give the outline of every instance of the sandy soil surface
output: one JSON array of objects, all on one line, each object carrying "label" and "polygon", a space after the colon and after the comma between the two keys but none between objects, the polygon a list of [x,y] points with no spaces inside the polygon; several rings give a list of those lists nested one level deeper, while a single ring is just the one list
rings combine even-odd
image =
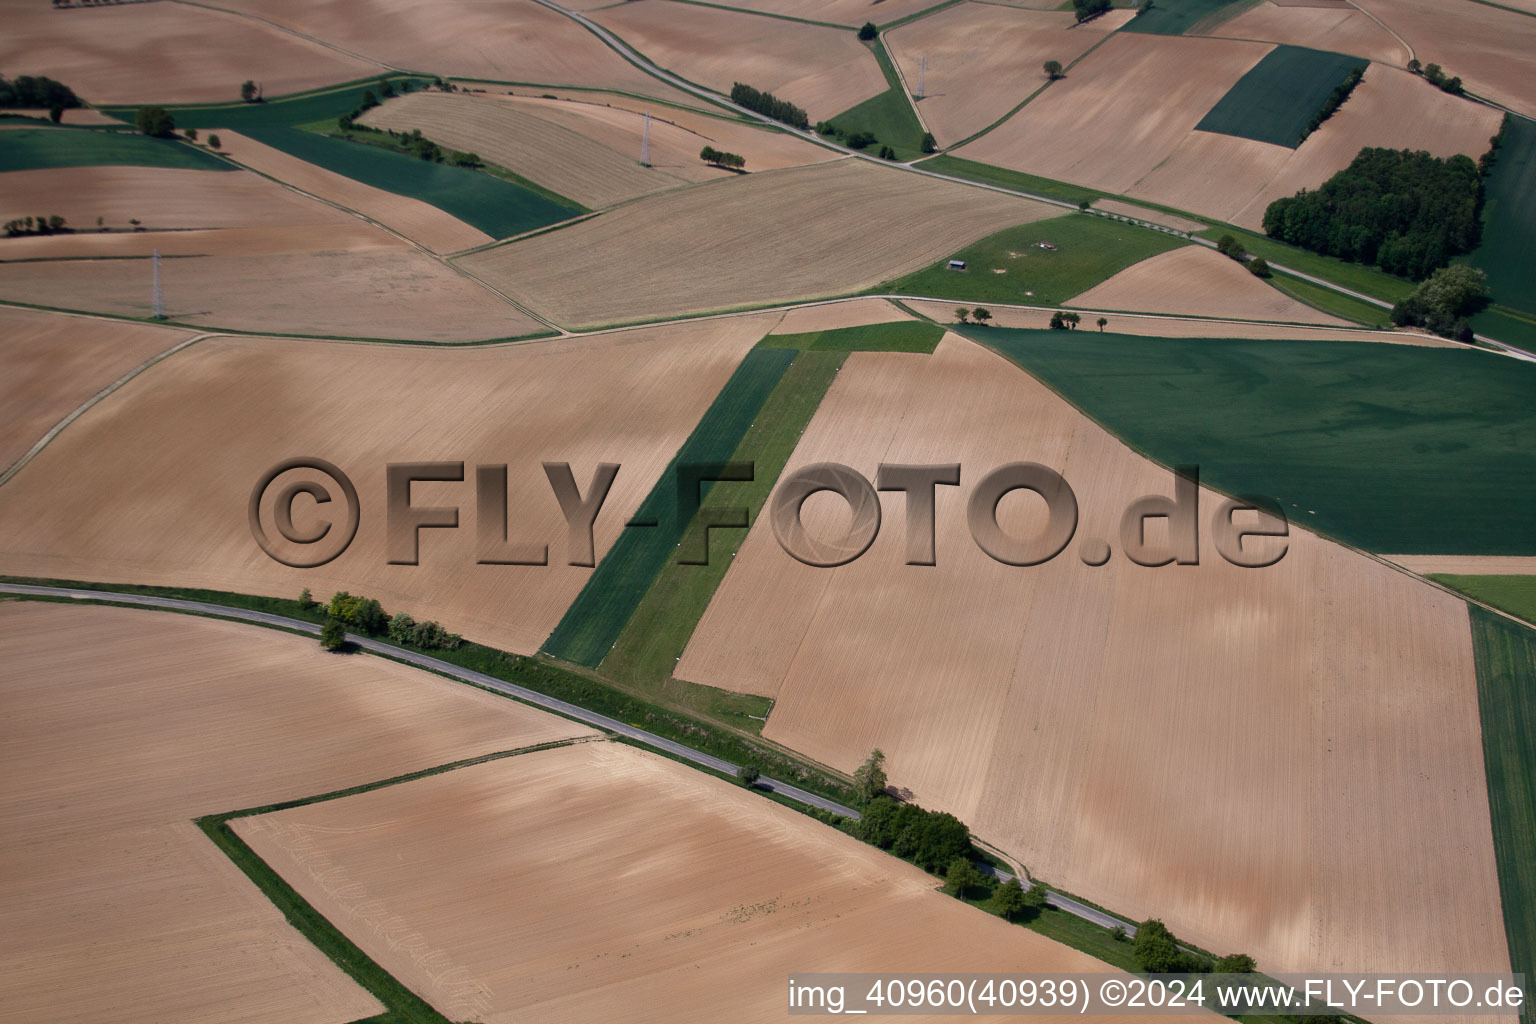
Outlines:
[{"label": "sandy soil surface", "polygon": [[241,81],[259,80],[270,97],[374,75],[382,69],[371,61],[357,59],[250,19],[203,7],[169,3],[137,3],[124,5],[54,9],[48,4],[12,2],[4,4],[7,31],[0,38],[0,65],[9,73],[48,75],[69,85],[81,98],[96,104],[159,102],[238,102]]},{"label": "sandy soil surface", "polygon": [[637,0],[593,13],[594,18],[659,67],[726,94],[738,80],[805,108],[812,122],[826,120],[886,90],[887,84],[872,53],[850,32],[706,7],[655,0]]},{"label": "sandy soil surface", "polygon": [[651,165],[659,171],[697,183],[739,176],[735,173],[703,163],[698,154],[705,144],[744,156],[749,172],[837,160],[842,154],[785,133],[690,111],[610,94],[555,93],[559,100],[522,96],[507,98],[516,107],[585,136],[626,156],[638,157],[644,135],[645,113],[650,112]]},{"label": "sandy soil surface", "polygon": [[1100,199],[1093,204],[1095,209],[1130,217],[1182,231],[1191,233],[1206,230],[1207,224],[1154,210],[1134,204],[1108,199]]},{"label": "sandy soil surface", "polygon": [[1056,208],[848,159],[812,167],[755,173],[724,182],[650,197],[565,229],[463,257],[458,264],[565,326],[597,325],[759,303],[787,302],[861,289],[912,271],[1004,226],[1052,216]]},{"label": "sandy soil surface", "polygon": [[454,252],[490,242],[492,237],[429,203],[376,188],[320,167],[232,131],[219,131],[222,153],[255,171],[296,187],[319,198],[355,211],[394,230],[438,253]]},{"label": "sandy soil surface", "polygon": [[1352,161],[1362,147],[1373,146],[1427,150],[1441,158],[1461,153],[1476,159],[1489,148],[1489,139],[1498,131],[1503,114],[1499,111],[1443,92],[1408,72],[1373,64],[1348,100],[1320,130],[1312,134],[1254,198],[1227,220],[1261,231],[1264,210],[1275,199],[1294,194],[1302,188],[1316,188]]},{"label": "sandy soil surface", "polygon": [[[531,654],[549,634],[592,570],[569,565],[568,529],[540,463],[567,460],[584,495],[600,461],[623,466],[596,522],[596,552],[605,552],[748,349],[779,319],[771,314],[537,343],[455,349],[239,338],[209,339],[152,368],[76,421],[0,490],[0,573],[201,587],[292,596],[305,586],[322,596],[342,588],[376,597],[390,610],[440,620],[451,630],[504,649]],[[351,548],[321,569],[290,569],[266,557],[254,542],[245,511],[252,487],[268,466],[297,455],[317,455],[349,474],[360,496],[361,524]],[[419,460],[465,461],[465,482],[416,484],[414,502],[460,506],[460,529],[422,531],[419,566],[386,564],[385,464]],[[549,545],[550,566],[477,565],[476,464],[508,464],[509,540]],[[300,530],[332,517],[303,499],[295,511]]]},{"label": "sandy soil surface", "polygon": [[[586,744],[512,758],[328,803],[246,820],[236,827],[247,841],[371,955],[451,1017],[500,1024],[622,1019],[626,1021],[779,1021],[785,1016],[786,977],[801,971],[1109,971],[1104,963],[934,892],[940,880],[793,811],[650,753],[612,744]],[[380,901],[396,920],[393,937],[358,913],[365,898]]]},{"label": "sandy soil surface", "polygon": [[883,25],[937,5],[940,0],[725,0],[721,5],[747,10],[785,15],[792,17],[857,26],[870,22]]},{"label": "sandy soil surface", "polygon": [[15,1019],[112,1024],[348,1022],[380,1012],[378,1003],[291,928],[281,914],[191,822],[194,817],[322,793],[478,755],[586,733],[582,727],[500,698],[380,659],[326,655],[313,640],[244,625],[145,610],[8,602],[0,605],[0,654],[9,669],[0,680],[6,713],[0,720],[0,859],[6,866],[7,898],[0,906],[6,942],[0,952],[0,994]]},{"label": "sandy soil surface", "polygon": [[[956,152],[958,156],[1115,192],[1125,192],[1165,161],[1226,91],[1273,47],[1267,44],[1190,37],[1117,34],[1079,63],[1067,78],[1057,82],[1002,125]],[[1158,96],[1155,107],[1133,100],[1137,96]]]},{"label": "sandy soil surface", "polygon": [[1524,556],[1401,555],[1383,555],[1385,559],[1419,574],[1494,575],[1536,575],[1536,558]]},{"label": "sandy soil surface", "polygon": [[1348,322],[1320,311],[1285,294],[1251,274],[1244,266],[1204,246],[1190,245],[1150,257],[1067,301],[1067,305],[1096,309],[1110,309],[1342,326],[1348,326]]},{"label": "sandy soil surface", "polygon": [[1296,150],[1264,142],[1203,131],[1190,131],[1167,157],[1126,191],[1127,195],[1225,220],[1232,220],[1238,211],[1252,201],[1253,196],[1295,159]]},{"label": "sandy soil surface", "polygon": [[362,119],[368,125],[394,131],[418,130],[441,145],[475,154],[595,210],[643,195],[684,185],[685,179],[639,163],[639,146],[630,153],[621,153],[586,136],[523,109],[510,98],[423,93],[406,94],[368,112]]},{"label": "sandy soil surface", "polygon": [[[786,555],[765,525],[751,531],[678,666],[679,678],[777,697],[764,736],[849,771],[875,746],[887,752],[890,780],[922,803],[952,811],[1046,879],[1134,918],[1158,915],[1178,934],[1208,949],[1247,951],[1269,970],[1384,970],[1399,964],[1503,970],[1507,962],[1484,779],[1470,634],[1464,603],[1391,568],[1293,528],[1286,557],[1267,569],[1238,569],[1216,555],[1207,524],[1220,499],[1201,494],[1200,565],[1144,568],[1128,561],[1118,537],[1121,514],[1137,496],[1171,494],[1173,474],[1147,462],[999,356],[949,335],[932,357],[870,353],[850,355],[785,470],[820,461],[844,462],[872,479],[877,463],[962,463],[962,488],[939,488],[936,567],[905,566],[902,495],[884,495],[885,527],[864,557],[837,570],[811,569]],[[1065,475],[1082,511],[1076,542],[1056,560],[1029,568],[1008,567],[983,555],[965,528],[966,481],[1013,460],[1039,461]],[[1040,501],[1013,495],[1000,504],[1001,527],[1015,537],[1038,536],[1044,516]],[[1109,537],[1115,553],[1102,569],[1080,561],[1080,543]]]},{"label": "sandy soil surface", "polygon": [[[1083,322],[1079,329],[1096,329],[1095,319],[1102,314],[1109,322],[1106,329],[1118,333],[1155,337],[1191,338],[1196,337],[1225,338],[1357,341],[1424,345],[1432,347],[1464,347],[1426,333],[1410,331],[1381,331],[1343,328],[1297,327],[1275,324],[1234,323],[1207,319],[1183,318],[1082,309]],[[1057,310],[1052,307],[1026,307],[990,305],[996,326],[1048,329],[1050,317]],[[918,312],[943,323],[954,323],[954,302],[912,301],[907,304]]]},{"label": "sandy soil surface", "polygon": [[[1530,57],[1536,50],[1536,18],[1480,4],[1447,4],[1433,0],[1357,0],[1356,6],[1380,19],[1406,40],[1424,64],[1439,63],[1448,75],[1462,77],[1467,89],[1504,104],[1528,116],[1536,116],[1536,75],[1531,74]],[[1523,6],[1519,1],[1507,6]],[[1526,8],[1536,12],[1536,4]]]},{"label": "sandy soil surface", "polygon": [[192,332],[141,324],[114,322],[0,306],[0,363],[6,370],[0,377],[0,473],[22,456],[46,432],[95,393],[145,361],[193,336]]},{"label": "sandy soil surface", "polygon": [[1411,56],[1406,47],[1385,28],[1366,14],[1349,6],[1325,7],[1281,6],[1267,0],[1255,7],[1223,22],[1210,32],[1216,36],[1288,44],[1348,54],[1399,67],[1405,65]]},{"label": "sandy soil surface", "polygon": [[925,96],[918,105],[924,120],[941,145],[951,145],[999,120],[1047,79],[1041,67],[1049,59],[1067,65],[1135,15],[1133,10],[1117,10],[1078,26],[1070,10],[1032,11],[981,3],[963,3],[894,30],[885,38],[911,90],[917,87],[921,59],[926,57]]},{"label": "sandy soil surface", "polygon": [[793,334],[913,319],[887,300],[872,298],[860,298],[810,306],[789,310],[771,334]]},{"label": "sandy soil surface", "polygon": [[497,81],[608,88],[695,104],[700,101],[637,69],[575,21],[529,0],[443,0],[427,5],[382,0],[217,0],[220,6],[250,13],[396,67],[427,70],[445,76],[469,76]]}]

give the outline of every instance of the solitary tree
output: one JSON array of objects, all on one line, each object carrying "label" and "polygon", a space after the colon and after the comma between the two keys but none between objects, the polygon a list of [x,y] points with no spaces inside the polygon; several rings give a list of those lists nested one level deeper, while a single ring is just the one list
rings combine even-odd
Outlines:
[{"label": "solitary tree", "polygon": [[977,322],[984,325],[992,319],[992,315],[988,309],[984,307],[979,307],[974,310],[972,315]]},{"label": "solitary tree", "polygon": [[1070,312],[1062,314],[1062,319],[1069,329],[1075,330],[1081,319],[1080,315],[1074,312]]},{"label": "solitary tree", "polygon": [[1251,956],[1244,954],[1230,954],[1217,960],[1213,969],[1215,973],[1253,973],[1256,968],[1256,962]]},{"label": "solitary tree", "polygon": [[876,25],[871,22],[867,22],[860,27],[858,34],[859,39],[865,41],[873,40],[876,36],[878,31]]},{"label": "solitary tree", "polygon": [[174,134],[175,126],[173,116],[162,106],[147,106],[138,108],[136,116],[136,125],[139,131],[147,136],[169,138]]},{"label": "solitary tree", "polygon": [[241,100],[248,103],[256,102],[259,98],[260,94],[259,86],[252,80],[247,80],[240,87]]},{"label": "solitary tree", "polygon": [[64,105],[55,103],[49,109],[49,118],[55,125],[61,122],[64,110]]},{"label": "solitary tree", "polygon": [[1011,878],[995,891],[992,898],[992,908],[1006,920],[1012,921],[1026,909],[1025,892],[1018,878]]},{"label": "solitary tree", "polygon": [[1063,67],[1059,61],[1053,60],[1044,61],[1043,69],[1050,80],[1056,80],[1062,76]]},{"label": "solitary tree", "polygon": [[751,788],[755,786],[760,777],[760,770],[754,765],[748,764],[740,767],[738,771],[738,779],[742,785]]},{"label": "solitary tree", "polygon": [[927,153],[932,153],[937,151],[936,139],[931,132],[925,132],[922,138],[921,145],[922,152]]},{"label": "solitary tree", "polygon": [[185,129],[185,134],[187,139],[194,142],[198,139],[198,130],[194,127]]},{"label": "solitary tree", "polygon": [[208,139],[208,144],[212,149],[217,150],[221,148],[221,144],[220,137],[216,134],[211,134]]},{"label": "solitary tree", "polygon": [[1063,314],[1059,311],[1053,313],[1050,319],[1049,324],[1050,329],[1057,330],[1065,330],[1067,327]]},{"label": "solitary tree", "polygon": [[1097,326],[1102,333],[1108,322],[1107,318],[1101,316],[1097,320]]},{"label": "solitary tree", "polygon": [[320,643],[323,649],[332,652],[339,651],[346,643],[344,627],[341,622],[333,617],[328,617],[323,624],[320,634]]},{"label": "solitary tree", "polygon": [[949,864],[946,874],[946,887],[959,898],[964,899],[968,891],[977,887],[982,883],[982,875],[968,857],[955,857]]},{"label": "solitary tree", "polygon": [[1267,261],[1260,257],[1254,257],[1247,265],[1250,272],[1257,277],[1264,278],[1271,276],[1271,271]]},{"label": "solitary tree", "polygon": [[957,307],[955,311],[956,316],[961,323],[967,323],[970,315],[970,310],[965,307]]},{"label": "solitary tree", "polygon": [[1422,62],[1416,58],[1412,58],[1408,63],[1406,67],[1411,73],[1418,74],[1422,71]]},{"label": "solitary tree", "polygon": [[867,801],[879,796],[887,786],[888,780],[884,769],[885,755],[880,749],[875,748],[864,763],[855,771],[854,778],[860,795]]}]

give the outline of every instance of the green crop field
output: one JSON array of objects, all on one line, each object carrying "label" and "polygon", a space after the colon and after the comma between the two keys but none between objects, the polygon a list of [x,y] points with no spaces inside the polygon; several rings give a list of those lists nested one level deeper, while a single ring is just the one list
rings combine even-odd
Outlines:
[{"label": "green crop field", "polygon": [[1529,469],[1536,461],[1536,366],[1481,351],[1356,342],[1152,339],[1079,331],[1065,338],[1059,332],[964,327],[964,332],[1016,361],[1129,443],[1165,465],[1199,464],[1203,481],[1228,493],[1268,495],[1293,519],[1370,551],[1393,553],[1536,555],[1536,476]]},{"label": "green crop field", "polygon": [[[684,464],[717,463],[729,460],[797,354],[793,349],[756,348],[747,355],[631,519],[656,525],[627,527],[601,561],[542,649],[551,655],[588,667],[596,667],[607,655],[660,572],[672,559],[693,517],[679,515],[678,468]],[[714,485],[706,482],[700,485],[701,502]]]},{"label": "green crop field", "polygon": [[[1074,213],[1055,218],[1021,225],[998,232],[953,255],[969,265],[963,272],[947,269],[947,259],[898,280],[881,285],[876,291],[940,297],[958,300],[1042,305],[1060,304],[1145,258],[1191,243],[1183,238],[1089,214]],[[1054,245],[1055,249],[1040,248],[1041,241]]]},{"label": "green crop field", "polygon": [[863,130],[875,135],[878,141],[867,148],[867,152],[878,153],[880,144],[892,146],[898,160],[912,160],[922,155],[922,143],[924,132],[913,111],[909,100],[882,45],[877,41],[867,44],[879,63],[888,84],[886,91],[830,119],[832,125],[847,134]]},{"label": "green crop field", "polygon": [[1536,352],[1536,314],[1513,309],[1495,303],[1470,319],[1475,331],[1504,342]]},{"label": "green crop field", "polygon": [[1536,314],[1536,275],[1531,268],[1536,256],[1536,164],[1536,121],[1510,114],[1506,120],[1503,143],[1486,184],[1482,242],[1471,256],[1471,262],[1486,272],[1494,299],[1501,305]]},{"label": "green crop field", "polygon": [[931,354],[944,334],[945,328],[923,321],[896,321],[798,334],[771,335],[761,342],[762,347],[787,348],[828,352],[883,351]]},{"label": "green crop field", "polygon": [[1431,574],[1430,578],[1486,604],[1522,618],[1536,624],[1536,576],[1522,575],[1479,575]]},{"label": "green crop field", "polygon": [[1313,116],[1320,111],[1334,89],[1343,83],[1353,69],[1367,63],[1364,59],[1337,53],[1281,44],[1272,50],[1231,87],[1197,125],[1196,129],[1295,148]]},{"label": "green crop field", "polygon": [[1269,279],[1269,283],[1283,292],[1322,311],[1371,327],[1390,327],[1389,309],[1370,304],[1308,281],[1276,273]]},{"label": "green crop field", "polygon": [[19,128],[0,131],[0,172],[76,166],[121,165],[224,171],[238,169],[233,165],[180,141],[152,138],[137,134],[68,128]]},{"label": "green crop field", "polygon": [[1257,0],[1155,0],[1153,8],[1137,16],[1125,26],[1124,31],[1169,35],[1185,34],[1202,22],[1204,27],[1212,26],[1254,5]]},{"label": "green crop field", "polygon": [[249,137],[317,165],[375,187],[430,203],[496,238],[504,238],[565,220],[581,211],[575,204],[563,205],[515,183],[470,169],[432,162],[377,147],[332,138],[284,126],[244,128]]},{"label": "green crop field", "polygon": [[[256,103],[168,106],[178,128],[225,129],[244,132],[255,127],[287,126],[339,117],[361,106],[365,92],[371,91],[381,100],[380,79],[370,79],[358,83]],[[105,113],[131,123],[137,113],[134,107],[103,107]],[[398,88],[406,81],[412,82],[415,88],[423,88],[430,80],[422,77],[388,75]]]},{"label": "green crop field", "polygon": [[1414,282],[1388,274],[1376,268],[1313,253],[1263,235],[1225,224],[1200,232],[1199,236],[1216,242],[1224,233],[1234,236],[1251,254],[1291,269],[1330,281],[1349,289],[1389,303],[1395,303],[1407,297],[1415,288]]},{"label": "green crop field", "polygon": [[[600,664],[604,674],[623,684],[654,690],[669,704],[687,707],[756,731],[762,724],[744,716],[766,717],[768,700],[740,694],[676,692],[689,685],[670,681],[676,663],[730,565],[747,530],[714,530],[708,565],[683,565],[669,559],[634,611],[610,654]],[[754,479],[749,482],[719,482],[711,489],[711,506],[747,508],[750,520],[755,522],[791,453],[847,356],[845,350],[799,352],[730,458],[754,463]],[[706,700],[706,706],[698,706],[690,697]]]},{"label": "green crop field", "polygon": [[1472,606],[1470,613],[1476,663],[1486,776],[1505,927],[1513,971],[1536,978],[1536,632]]}]

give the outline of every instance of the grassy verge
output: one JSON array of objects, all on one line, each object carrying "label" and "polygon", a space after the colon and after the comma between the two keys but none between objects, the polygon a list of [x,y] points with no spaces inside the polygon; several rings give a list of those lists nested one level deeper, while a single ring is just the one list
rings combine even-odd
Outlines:
[{"label": "grassy verge", "polygon": [[1390,327],[1390,322],[1387,309],[1369,304],[1325,287],[1287,275],[1277,274],[1269,278],[1269,283],[1286,294],[1321,311],[1364,325],[1374,327]]},{"label": "grassy verge", "polygon": [[[1536,978],[1536,632],[1472,606],[1470,612],[1476,665],[1487,785],[1506,934],[1513,971]],[[1528,1007],[1521,1019],[1529,1021],[1533,1015]]]},{"label": "grassy verge", "polygon": [[1479,601],[1536,624],[1536,575],[1482,575],[1430,574],[1430,578]]},{"label": "grassy verge", "polygon": [[[734,558],[746,531],[715,531],[708,565],[682,565],[669,560],[634,610],[614,646],[601,665],[602,673],[627,683],[663,692],[680,684],[670,679],[678,659]],[[712,493],[716,505],[746,507],[750,521],[756,520],[779,475],[844,359],[843,351],[805,351],[796,356],[730,458],[755,464],[754,481],[717,483]],[[767,699],[705,688],[709,702],[697,711],[734,722],[739,727],[759,731],[772,703]]]},{"label": "grassy verge", "polygon": [[[1145,258],[1191,243],[1183,238],[1089,214],[1075,213],[1005,229],[961,250],[953,256],[968,263],[965,271],[949,270],[944,259],[918,272],[880,286],[876,291],[923,295],[940,295],[957,300],[1044,305],[1060,304]],[[1052,245],[1053,249],[1041,248],[1042,241]]]},{"label": "grassy verge", "polygon": [[796,334],[771,335],[760,341],[760,348],[790,348],[805,351],[846,353],[856,351],[902,352],[932,354],[945,330],[929,322],[917,321],[896,321]]},{"label": "grassy verge", "polygon": [[[723,388],[634,515],[632,522],[655,524],[627,527],[599,564],[544,645],[544,650],[557,658],[594,668],[606,657],[656,577],[673,557],[693,516],[679,513],[680,470],[692,464],[720,463],[728,460],[796,355],[793,351],[758,348],[749,353]],[[701,503],[713,484],[700,482],[698,499]]]},{"label": "grassy verge", "polygon": [[866,147],[869,152],[877,153],[881,145],[890,145],[899,161],[913,160],[921,156],[924,131],[913,110],[911,104],[881,40],[877,38],[864,44],[871,50],[885,77],[888,87],[886,91],[830,119],[830,124],[845,137],[866,130],[879,140]]},{"label": "grassy verge", "polygon": [[1472,317],[1473,327],[1477,332],[1504,342],[1531,350],[1536,350],[1536,316],[1496,304]]},{"label": "grassy verge", "polygon": [[245,129],[248,137],[316,165],[377,188],[427,202],[498,239],[554,224],[584,212],[584,208],[567,200],[558,202],[519,184],[473,170],[427,161],[385,148],[364,145],[283,126],[261,126]]},{"label": "grassy verge", "polygon": [[1224,234],[1231,234],[1253,255],[1304,273],[1330,281],[1349,289],[1389,303],[1397,303],[1415,289],[1414,282],[1388,274],[1375,268],[1313,253],[1254,232],[1228,225],[1222,225],[1199,233],[1201,237],[1216,241]]},{"label": "grassy verge", "polygon": [[978,182],[1047,197],[1075,204],[1111,197],[1109,193],[974,161],[946,154],[940,154],[917,164],[921,168]]},{"label": "grassy verge", "polygon": [[7,129],[0,138],[0,172],[66,167],[120,165],[216,171],[238,170],[235,166],[180,140],[151,138],[141,134],[68,127]]},{"label": "grassy verge", "polygon": [[1528,472],[1536,457],[1536,366],[1473,349],[1361,344],[1348,342],[1163,339],[1155,347],[1136,337],[1078,330],[1067,345],[1051,332],[992,328],[960,329],[1018,363],[1138,450],[1164,465],[1198,464],[1203,481],[1226,493],[1271,495],[1293,520],[1367,550],[1411,554],[1536,555],[1536,476]]}]

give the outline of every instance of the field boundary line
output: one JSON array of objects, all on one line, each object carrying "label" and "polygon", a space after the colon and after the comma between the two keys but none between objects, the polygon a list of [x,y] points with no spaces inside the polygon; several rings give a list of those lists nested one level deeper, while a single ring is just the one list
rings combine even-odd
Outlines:
[{"label": "field boundary line", "polygon": [[37,455],[67,427],[101,401],[153,366],[198,342],[209,338],[221,336],[221,332],[206,332],[196,334],[149,358],[97,392],[69,413],[48,431],[24,454],[0,474],[0,486],[4,485]]},{"label": "field boundary line", "polygon": [[[881,30],[877,35],[875,40],[885,53],[886,59],[894,73],[896,81],[891,83],[891,87],[900,89],[904,98],[919,124],[925,133],[932,134],[923,116],[916,98],[913,94],[899,63],[894,57],[885,37],[885,30]],[[923,154],[919,160],[931,154]]]},{"label": "field boundary line", "polygon": [[258,22],[280,32],[302,39],[356,60],[371,64],[389,71],[402,72],[407,70],[346,49],[338,45],[251,13],[218,6],[199,0],[171,0],[173,3],[215,11]]}]

